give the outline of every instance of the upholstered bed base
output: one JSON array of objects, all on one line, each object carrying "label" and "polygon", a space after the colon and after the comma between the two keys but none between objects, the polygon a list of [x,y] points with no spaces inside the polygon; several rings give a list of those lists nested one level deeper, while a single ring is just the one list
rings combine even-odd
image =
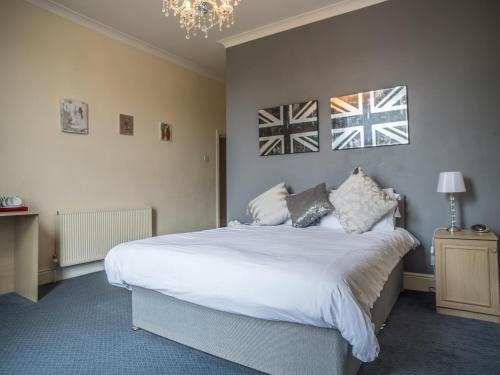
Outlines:
[{"label": "upholstered bed base", "polygon": [[[275,375],[356,375],[361,363],[352,356],[350,346],[337,330],[284,322],[268,321],[219,311],[182,301],[151,290],[135,287],[132,291],[133,325],[137,327],[191,347],[263,372]],[[372,319],[378,331],[388,316],[402,288],[402,261],[393,270],[380,296],[372,310]]]}]

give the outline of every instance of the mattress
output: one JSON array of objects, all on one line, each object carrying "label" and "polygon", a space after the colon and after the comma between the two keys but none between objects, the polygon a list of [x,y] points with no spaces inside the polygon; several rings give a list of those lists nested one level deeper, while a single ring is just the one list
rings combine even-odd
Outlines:
[{"label": "mattress", "polygon": [[317,227],[299,229],[284,225],[273,227],[241,226],[191,233],[162,236],[120,245],[111,250],[105,262],[108,279],[112,284],[127,287],[135,286],[156,291],[184,301],[221,311],[272,321],[283,321],[325,328],[336,328],[351,345],[354,356],[363,361],[371,361],[377,357],[379,348],[370,314],[371,310],[391,272],[404,254],[419,243],[404,228],[386,232],[370,232],[360,235],[347,234]]}]

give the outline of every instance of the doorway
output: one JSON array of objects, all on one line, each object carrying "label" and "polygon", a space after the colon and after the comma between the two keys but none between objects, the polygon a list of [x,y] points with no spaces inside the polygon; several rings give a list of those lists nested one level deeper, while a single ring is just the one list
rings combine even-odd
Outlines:
[{"label": "doorway", "polygon": [[225,135],[221,134],[217,131],[216,132],[216,195],[216,219],[217,227],[223,227],[227,226],[227,209],[226,170],[226,139]]}]

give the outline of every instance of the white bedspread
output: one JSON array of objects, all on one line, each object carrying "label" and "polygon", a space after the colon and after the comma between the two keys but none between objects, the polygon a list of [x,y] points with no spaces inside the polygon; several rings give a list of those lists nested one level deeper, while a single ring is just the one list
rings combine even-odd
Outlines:
[{"label": "white bedspread", "polygon": [[286,225],[271,227],[239,225],[233,227],[199,232],[161,236],[122,244],[112,249],[106,257],[105,264],[108,279],[111,284],[124,287],[137,286],[154,290],[179,299],[219,310],[270,320],[278,320],[338,329],[342,335],[353,347],[353,354],[362,361],[372,361],[377,357],[379,349],[369,311],[373,306],[392,270],[406,252],[418,245],[418,241],[406,230],[400,229],[388,232],[368,232],[362,235],[348,234],[315,226],[301,229]]}]

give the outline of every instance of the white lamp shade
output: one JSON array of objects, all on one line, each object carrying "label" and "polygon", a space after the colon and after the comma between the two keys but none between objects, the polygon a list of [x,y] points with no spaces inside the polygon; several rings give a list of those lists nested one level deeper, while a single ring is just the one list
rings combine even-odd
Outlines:
[{"label": "white lamp shade", "polygon": [[437,188],[437,192],[444,193],[457,193],[466,192],[465,184],[464,181],[463,176],[461,172],[441,172],[439,178],[438,186]]}]

